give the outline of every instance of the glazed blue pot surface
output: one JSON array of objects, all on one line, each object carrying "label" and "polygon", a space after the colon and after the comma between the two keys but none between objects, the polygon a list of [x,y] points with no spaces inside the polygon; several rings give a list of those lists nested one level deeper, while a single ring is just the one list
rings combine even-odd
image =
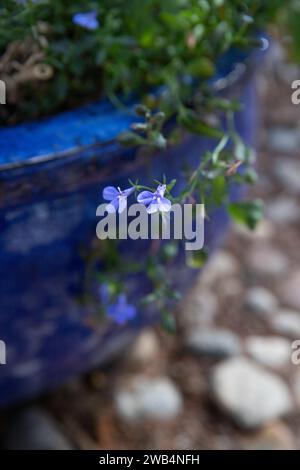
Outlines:
[{"label": "glazed blue pot surface", "polygon": [[[24,399],[46,390],[81,372],[89,370],[110,357],[133,337],[139,329],[156,317],[157,312],[140,312],[134,320],[121,327],[108,320],[98,325],[91,325],[90,310],[79,301],[86,272],[86,255],[94,242],[97,221],[96,208],[102,201],[101,196],[103,188],[108,185],[128,187],[128,179],[138,179],[145,184],[166,175],[169,181],[176,177],[179,190],[184,180],[183,175],[186,164],[195,167],[204,151],[215,146],[215,142],[199,137],[187,137],[176,147],[144,160],[138,157],[134,149],[126,150],[120,148],[115,139],[119,132],[128,128],[134,118],[129,114],[122,113],[106,101],[32,123],[0,129],[1,146],[0,169],[0,281],[0,339],[6,342],[6,365],[0,365],[0,404],[4,405]],[[247,79],[239,80],[235,92],[244,105],[236,120],[241,137],[250,145],[254,144],[256,118],[255,89],[253,77],[249,75]],[[226,212],[221,209],[211,215],[205,229],[205,246],[212,249],[220,243],[228,223]],[[182,292],[189,286],[197,271],[186,268],[180,258],[174,268],[177,286]],[[147,255],[149,247],[138,241],[126,241],[125,250],[141,259]],[[220,65],[219,79],[232,68],[239,57],[229,58]],[[146,279],[142,276],[135,280],[134,290],[142,293],[146,288]]]}]

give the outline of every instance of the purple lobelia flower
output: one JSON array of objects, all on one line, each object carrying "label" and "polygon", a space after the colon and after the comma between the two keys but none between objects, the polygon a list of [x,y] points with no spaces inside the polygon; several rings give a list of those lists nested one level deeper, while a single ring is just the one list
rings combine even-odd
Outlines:
[{"label": "purple lobelia flower", "polygon": [[99,26],[99,22],[97,18],[97,12],[93,10],[93,11],[88,12],[84,13],[77,13],[73,15],[72,19],[73,23],[82,27],[86,29],[93,30],[97,29]]},{"label": "purple lobelia flower", "polygon": [[116,302],[109,305],[106,310],[107,315],[113,319],[120,325],[124,324],[128,321],[132,319],[137,315],[137,311],[134,305],[128,303],[127,300],[126,295],[122,293],[117,298]]},{"label": "purple lobelia flower", "polygon": [[161,184],[163,185],[159,185],[154,193],[149,191],[144,191],[139,194],[137,198],[138,202],[147,206],[147,211],[149,214],[154,213],[159,211],[162,212],[169,212],[171,208],[171,202],[166,198],[164,196],[166,189],[166,184]]},{"label": "purple lobelia flower", "polygon": [[108,285],[105,283],[101,283],[98,288],[98,296],[104,307],[107,315],[114,320],[117,324],[122,325],[133,318],[137,315],[137,311],[134,305],[128,303],[126,295],[122,293],[117,296],[116,301],[112,301],[111,296]]},{"label": "purple lobelia flower", "polygon": [[112,186],[108,186],[104,188],[103,193],[103,198],[108,201],[110,201],[110,202],[106,207],[107,212],[109,213],[113,213],[117,211],[117,209],[119,213],[123,212],[126,209],[127,205],[127,197],[134,191],[134,187],[127,189],[126,189],[122,191],[119,187],[117,188],[116,188]]}]

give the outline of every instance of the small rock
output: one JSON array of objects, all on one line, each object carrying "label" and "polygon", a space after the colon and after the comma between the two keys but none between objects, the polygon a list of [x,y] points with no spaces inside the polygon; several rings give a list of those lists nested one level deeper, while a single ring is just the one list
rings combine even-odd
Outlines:
[{"label": "small rock", "polygon": [[233,229],[236,234],[250,240],[257,241],[264,241],[268,240],[272,237],[274,233],[274,229],[272,223],[266,219],[262,219],[258,224],[255,230],[251,230],[245,226],[237,224],[235,224]]},{"label": "small rock", "polygon": [[243,440],[243,448],[247,450],[296,450],[297,447],[294,436],[289,428],[284,424],[280,422],[274,422],[266,426],[258,432],[248,438]]},{"label": "small rock", "polygon": [[300,144],[300,136],[299,132],[297,128],[293,129],[289,128],[281,128],[277,127],[279,128],[274,128],[270,130],[269,137],[269,144],[271,149],[279,152],[294,153],[298,152]]},{"label": "small rock", "polygon": [[286,224],[295,222],[299,220],[299,214],[300,208],[296,200],[284,196],[280,196],[275,199],[271,200],[267,207],[266,212],[267,217],[271,219],[274,222],[280,224]]},{"label": "small rock", "polygon": [[219,329],[202,331],[199,329],[190,332],[187,336],[186,341],[186,345],[189,350],[195,354],[223,358],[235,355],[239,353],[241,348],[239,338],[229,330]]},{"label": "small rock", "polygon": [[239,269],[239,264],[235,257],[229,253],[225,251],[217,251],[211,258],[207,264],[203,273],[202,278],[202,282],[207,283],[205,282],[212,283],[217,279],[224,278],[222,277],[233,275],[237,273]]},{"label": "small rock", "polygon": [[[296,160],[285,158],[276,161],[275,166],[275,172],[278,179],[286,190],[294,194],[299,195],[300,193],[300,162]],[[297,152],[299,151],[299,143],[298,145]]]},{"label": "small rock", "polygon": [[268,315],[273,314],[277,311],[278,307],[278,302],[275,296],[268,290],[262,287],[253,287],[247,291],[245,299],[245,305],[248,309],[257,314],[262,315]]},{"label": "small rock", "polygon": [[293,309],[300,310],[300,269],[291,273],[281,285],[280,290],[282,302],[287,306]]},{"label": "small rock", "polygon": [[296,338],[300,336],[300,312],[295,311],[286,309],[287,310],[280,310],[276,316],[272,320],[272,326],[275,331],[280,334],[286,335],[291,337]]},{"label": "small rock", "polygon": [[4,443],[7,450],[71,450],[73,447],[68,440],[62,433],[55,421],[48,413],[39,407],[35,406],[31,406],[15,413],[9,421]]},{"label": "small rock", "polygon": [[129,383],[120,387],[117,391],[115,397],[115,403],[118,414],[122,419],[130,421],[137,421],[146,418],[150,418],[160,420],[168,420],[176,417],[181,412],[183,405],[183,400],[180,392],[174,383],[170,379],[163,377],[152,378],[144,376],[135,376]]},{"label": "small rock", "polygon": [[270,246],[265,244],[256,245],[249,250],[247,257],[247,261],[249,268],[257,274],[265,277],[274,276],[281,276],[285,274],[289,266],[289,262],[286,256],[280,251]]},{"label": "small rock", "polygon": [[298,373],[295,375],[293,383],[293,391],[298,409],[300,409],[300,374],[298,370]]},{"label": "small rock", "polygon": [[290,362],[291,354],[291,346],[289,341],[283,338],[279,337],[270,337],[252,336],[246,339],[245,346],[246,352],[254,359],[264,365],[268,366],[272,368],[282,368]]},{"label": "small rock", "polygon": [[137,364],[145,364],[150,362],[156,359],[160,351],[160,345],[157,337],[154,332],[150,330],[145,330],[147,331],[142,332],[135,341],[130,351],[129,356],[129,360]]},{"label": "small rock", "polygon": [[292,399],[288,388],[284,381],[275,374],[265,370],[259,366],[245,358],[240,357],[227,360],[214,368],[212,372],[212,389],[213,395],[217,403],[237,424],[246,429],[252,429],[260,427],[272,420],[291,411],[293,406]]}]

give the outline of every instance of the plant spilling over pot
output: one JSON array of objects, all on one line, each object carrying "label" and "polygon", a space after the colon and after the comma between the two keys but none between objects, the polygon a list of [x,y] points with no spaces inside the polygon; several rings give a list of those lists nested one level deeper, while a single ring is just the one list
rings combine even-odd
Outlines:
[{"label": "plant spilling over pot", "polygon": [[[231,201],[231,186],[255,182],[256,175],[253,165],[255,159],[254,152],[245,145],[235,127],[234,113],[240,109],[240,104],[220,96],[213,85],[220,61],[230,50],[242,51],[245,57],[255,48],[263,47],[257,31],[264,29],[279,16],[281,21],[289,20],[287,5],[292,13],[299,16],[298,2],[273,0],[143,0],[62,1],[56,0],[2,0],[0,8],[0,77],[6,88],[6,105],[0,107],[0,124],[11,124],[33,119],[104,97],[123,109],[132,100],[141,102],[135,109],[137,118],[131,129],[118,136],[119,142],[124,146],[142,147],[143,152],[164,150],[179,141],[181,129],[196,135],[202,135],[216,140],[215,149],[199,156],[198,167],[186,170],[185,184],[174,197],[171,192],[178,182],[164,175],[150,186],[145,186],[143,181],[130,181],[127,188],[106,187],[103,192],[109,213],[125,211],[128,197],[135,194],[138,202],[145,206],[148,213],[168,214],[172,204],[203,203],[207,214],[218,207],[225,206],[234,220],[254,228],[262,213],[262,201]],[[174,323],[168,313],[170,299],[178,300],[178,293],[173,290],[168,273],[169,262],[179,254],[178,242],[154,243],[147,262],[122,262],[117,240],[107,240],[92,256],[92,264],[101,263],[100,290],[96,293],[103,312],[121,325],[135,317],[138,309],[129,303],[126,286],[129,276],[133,278],[146,270],[153,289],[141,299],[141,305],[154,304],[162,313],[163,322],[170,329]],[[205,251],[185,254],[189,267],[201,267],[206,258]]]}]

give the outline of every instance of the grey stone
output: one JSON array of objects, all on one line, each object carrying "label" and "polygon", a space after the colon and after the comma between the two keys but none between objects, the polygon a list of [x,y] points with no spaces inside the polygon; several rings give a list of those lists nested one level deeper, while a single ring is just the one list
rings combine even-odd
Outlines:
[{"label": "grey stone", "polygon": [[300,271],[299,269],[288,275],[288,276],[280,286],[280,290],[282,303],[286,306],[300,311]]},{"label": "grey stone", "polygon": [[251,336],[246,339],[245,344],[245,349],[248,354],[254,359],[262,364],[275,369],[284,367],[290,362],[291,354],[291,347],[290,342],[286,339],[279,337],[273,337]]},{"label": "grey stone", "polygon": [[271,200],[267,206],[266,210],[266,214],[268,218],[269,218],[274,222],[278,224],[286,224],[295,222],[299,220],[300,207],[296,200],[289,197],[284,196],[280,196],[275,199]]},{"label": "grey stone", "polygon": [[[299,195],[300,193],[300,162],[296,160],[285,158],[275,161],[275,172],[278,179],[285,189],[290,192]],[[299,142],[297,152],[299,151]]]},{"label": "grey stone", "polygon": [[279,277],[283,275],[287,272],[289,265],[289,261],[287,257],[279,250],[268,245],[264,243],[265,244],[256,245],[251,248],[248,253],[247,258],[247,262],[250,269],[255,273],[264,277]]},{"label": "grey stone", "polygon": [[269,145],[271,149],[278,152],[289,153],[295,153],[298,151],[300,143],[300,134],[298,128],[283,128],[277,127],[270,130],[269,135]]},{"label": "grey stone", "polygon": [[182,409],[183,403],[182,395],[174,383],[166,377],[159,377],[153,378],[140,375],[134,377],[126,384],[121,385],[117,390],[115,396],[115,404],[119,417],[128,421],[137,421],[141,419],[147,418],[159,420],[168,420],[176,417]]},{"label": "grey stone", "polygon": [[73,446],[63,434],[55,420],[45,411],[41,408],[36,406],[30,406],[32,407],[25,408],[11,416],[6,432],[4,445],[7,450],[72,450]]},{"label": "grey stone", "polygon": [[281,309],[278,313],[272,320],[271,325],[272,323],[273,330],[280,334],[295,338],[300,337],[300,312],[295,311],[286,309]]},{"label": "grey stone", "polygon": [[268,315],[273,314],[277,311],[278,307],[278,302],[275,296],[268,290],[262,287],[253,287],[248,290],[245,297],[245,305],[248,309],[257,314],[262,315]]},{"label": "grey stone", "polygon": [[279,417],[291,411],[293,407],[292,399],[288,388],[284,381],[276,375],[262,368],[251,361],[242,357],[227,360],[214,368],[212,372],[212,391],[215,401],[220,407],[226,413],[241,427],[247,429],[253,429],[258,428]]},{"label": "grey stone", "polygon": [[229,330],[220,329],[208,330],[204,331],[200,330],[194,330],[189,332],[186,338],[186,345],[189,350],[195,354],[215,357],[222,358],[232,356],[238,354],[240,351],[241,347],[239,338]]}]

